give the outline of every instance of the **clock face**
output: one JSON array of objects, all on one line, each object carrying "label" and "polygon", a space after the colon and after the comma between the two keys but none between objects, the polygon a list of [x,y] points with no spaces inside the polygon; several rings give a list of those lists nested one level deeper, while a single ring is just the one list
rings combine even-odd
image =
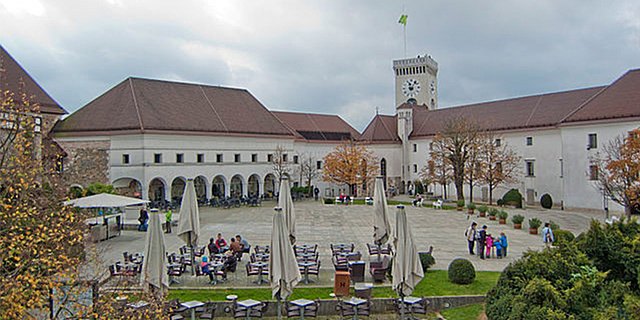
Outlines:
[{"label": "clock face", "polygon": [[420,89],[420,84],[417,80],[413,79],[409,79],[404,82],[404,83],[402,87],[403,94],[408,97],[414,97],[419,93]]}]

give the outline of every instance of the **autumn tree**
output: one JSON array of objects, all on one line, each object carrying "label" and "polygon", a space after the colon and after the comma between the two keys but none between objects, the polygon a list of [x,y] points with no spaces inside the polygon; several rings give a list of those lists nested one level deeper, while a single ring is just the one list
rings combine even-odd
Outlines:
[{"label": "autumn tree", "polygon": [[448,164],[446,159],[442,156],[434,153],[427,163],[427,165],[422,168],[419,177],[423,180],[425,184],[440,184],[443,189],[443,198],[446,199],[447,197],[447,187],[451,180],[452,176],[451,172],[451,168]]},{"label": "autumn tree", "polygon": [[465,165],[469,161],[470,151],[472,150],[477,139],[479,129],[476,123],[462,116],[456,116],[445,120],[442,131],[436,135],[432,143],[431,158],[438,157],[442,157],[446,159],[446,163],[451,166],[453,179],[456,188],[457,200],[464,200]]},{"label": "autumn tree", "polygon": [[489,197],[489,204],[492,204],[492,199],[493,191],[499,186],[503,184],[515,182],[520,172],[520,167],[521,157],[516,154],[502,139],[491,133],[485,133],[480,136],[479,145],[478,161],[481,163],[482,169],[478,171],[478,180],[482,183],[488,185]]},{"label": "autumn tree", "polygon": [[469,187],[469,201],[473,202],[473,188],[481,183],[479,179],[478,179],[481,174],[481,172],[484,168],[484,163],[480,160],[481,140],[482,133],[478,133],[475,139],[469,143],[467,151],[468,153],[468,158],[466,162],[464,167],[465,175],[465,181]]},{"label": "autumn tree", "polygon": [[[307,187],[311,187],[312,181],[320,175],[320,173],[317,168],[315,158],[305,154],[300,155],[299,163],[296,169],[296,171],[299,176],[300,184],[304,181]],[[311,196],[314,191],[309,188],[309,196]]]},{"label": "autumn tree", "polygon": [[271,163],[273,171],[278,181],[281,181],[283,177],[288,175],[291,171],[291,167],[288,161],[288,156],[286,150],[284,146],[278,145],[275,150],[275,151],[272,155]]},{"label": "autumn tree", "polygon": [[627,217],[631,218],[632,208],[640,205],[640,128],[632,131],[625,137],[619,136],[612,140],[604,146],[603,153],[596,156],[592,160],[599,172],[597,172],[597,183],[603,195],[624,207]]},{"label": "autumn tree", "polygon": [[347,184],[351,193],[356,192],[356,186],[365,186],[374,179],[378,171],[377,160],[373,155],[371,151],[363,145],[351,140],[340,144],[330,153],[324,157],[323,180],[329,182],[340,184]]}]

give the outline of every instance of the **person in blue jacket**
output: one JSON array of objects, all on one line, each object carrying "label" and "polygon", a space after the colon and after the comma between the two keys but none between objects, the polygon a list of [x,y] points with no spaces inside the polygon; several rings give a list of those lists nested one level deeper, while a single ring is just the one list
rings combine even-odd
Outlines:
[{"label": "person in blue jacket", "polygon": [[507,249],[508,245],[507,238],[504,232],[501,232],[500,235],[499,240],[502,250],[502,257],[506,257],[507,255]]}]

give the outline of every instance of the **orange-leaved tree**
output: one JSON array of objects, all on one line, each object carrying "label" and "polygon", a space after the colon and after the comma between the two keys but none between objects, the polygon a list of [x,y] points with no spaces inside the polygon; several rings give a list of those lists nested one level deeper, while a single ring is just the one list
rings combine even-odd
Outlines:
[{"label": "orange-leaved tree", "polygon": [[619,136],[609,142],[604,148],[604,152],[593,158],[592,161],[597,167],[599,171],[597,174],[597,183],[602,193],[613,201],[623,206],[627,217],[631,218],[632,208],[640,206],[640,128],[630,131],[626,137]]},{"label": "orange-leaved tree", "polygon": [[378,172],[377,159],[367,147],[354,141],[350,140],[341,143],[331,152],[324,157],[323,178],[324,181],[339,184],[347,184],[351,193],[357,193],[357,185],[367,189],[367,184],[373,180]]}]

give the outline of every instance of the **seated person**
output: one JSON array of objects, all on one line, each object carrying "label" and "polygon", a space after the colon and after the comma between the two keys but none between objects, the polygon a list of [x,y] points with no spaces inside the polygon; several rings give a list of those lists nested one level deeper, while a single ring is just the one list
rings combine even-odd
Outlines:
[{"label": "seated person", "polygon": [[242,252],[242,250],[240,242],[236,241],[236,239],[232,237],[230,240],[229,250],[235,255]]},{"label": "seated person", "polygon": [[422,203],[423,198],[422,198],[421,194],[418,194],[414,200],[413,201],[413,206],[420,206]]},{"label": "seated person", "polygon": [[242,238],[240,235],[236,235],[236,241],[239,242],[243,253],[249,253],[250,251],[250,247],[251,247],[247,240]]},{"label": "seated person", "polygon": [[223,253],[227,251],[228,249],[227,243],[226,242],[222,236],[221,232],[217,234],[217,239],[215,240],[215,244],[219,252],[219,253]]},{"label": "seated person", "polygon": [[226,280],[227,276],[227,272],[235,272],[237,267],[237,261],[236,256],[231,252],[233,251],[227,251],[226,254],[226,258],[224,262],[221,270],[224,273],[222,277],[223,280]]},{"label": "seated person", "polygon": [[210,241],[208,245],[207,245],[210,255],[213,255],[219,253],[219,250],[215,242],[215,240],[214,238],[210,238]]},{"label": "seated person", "polygon": [[208,275],[211,283],[215,283],[214,276],[210,269],[209,268],[208,260],[207,256],[203,256],[202,258],[201,267],[202,273]]}]

